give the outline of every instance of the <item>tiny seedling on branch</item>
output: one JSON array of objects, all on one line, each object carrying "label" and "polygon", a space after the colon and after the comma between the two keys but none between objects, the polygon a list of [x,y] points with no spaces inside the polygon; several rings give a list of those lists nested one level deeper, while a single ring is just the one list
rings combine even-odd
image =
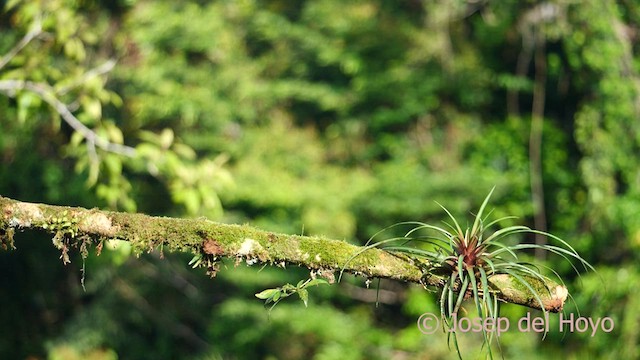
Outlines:
[{"label": "tiny seedling on branch", "polygon": [[283,299],[297,293],[306,307],[308,304],[308,288],[312,286],[317,286],[323,284],[327,285],[329,284],[326,280],[318,278],[313,279],[301,280],[295,286],[289,283],[277,288],[267,289],[254,295],[258,298],[265,300],[265,306],[272,304],[268,311],[270,311]]}]

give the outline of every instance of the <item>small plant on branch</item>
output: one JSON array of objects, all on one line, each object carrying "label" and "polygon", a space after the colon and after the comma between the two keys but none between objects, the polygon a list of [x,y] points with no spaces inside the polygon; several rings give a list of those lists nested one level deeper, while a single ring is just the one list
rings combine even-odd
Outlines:
[{"label": "small plant on branch", "polygon": [[269,309],[270,312],[281,300],[294,294],[297,294],[303,302],[306,308],[308,304],[308,288],[312,286],[317,286],[323,284],[329,284],[326,280],[318,278],[301,280],[295,286],[289,283],[277,288],[267,289],[254,295],[258,298],[265,300],[265,306],[272,304]]},{"label": "small plant on branch", "polygon": [[[461,357],[453,322],[458,318],[464,300],[472,299],[475,309],[483,324],[488,319],[495,324],[499,315],[499,300],[496,290],[492,288],[490,278],[496,275],[509,275],[531,294],[547,318],[547,312],[542,299],[543,295],[550,295],[551,290],[544,285],[548,280],[542,272],[541,267],[550,270],[564,284],[558,273],[542,264],[534,264],[521,259],[523,250],[540,249],[560,256],[569,262],[579,276],[579,272],[573,261],[579,262],[586,271],[595,269],[574,250],[567,242],[556,236],[521,225],[510,226],[491,231],[494,227],[505,220],[516,218],[511,216],[487,222],[490,214],[482,215],[495,188],[489,192],[474,219],[472,226],[463,230],[456,218],[443,206],[439,204],[451,220],[445,228],[420,222],[406,222],[395,224],[390,227],[405,225],[414,227],[404,235],[372,243],[374,238],[389,228],[384,229],[372,237],[362,250],[352,257],[352,259],[369,248],[378,247],[389,252],[409,256],[424,268],[425,277],[436,275],[442,278],[439,302],[443,327],[448,336],[448,343],[452,340],[459,357]],[[507,244],[502,242],[505,238],[522,233],[540,234],[549,238],[554,242],[544,245],[525,243]],[[483,342],[487,346],[489,358],[493,358],[491,347],[494,333],[482,326]]]}]

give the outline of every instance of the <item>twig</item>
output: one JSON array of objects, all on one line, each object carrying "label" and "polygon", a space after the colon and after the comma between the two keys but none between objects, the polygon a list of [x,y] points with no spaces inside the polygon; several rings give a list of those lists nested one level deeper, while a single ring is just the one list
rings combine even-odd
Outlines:
[{"label": "twig", "polygon": [[18,53],[36,37],[42,33],[42,29],[40,21],[37,19],[34,28],[27,33],[7,54],[0,59],[0,69],[7,65]]},{"label": "twig", "polygon": [[54,94],[54,90],[47,84],[28,81],[16,80],[2,80],[0,83],[0,90],[12,97],[17,90],[28,90],[35,94],[55,109],[69,126],[82,135],[90,149],[97,147],[103,150],[114,153],[130,157],[136,156],[136,149],[129,146],[113,143],[99,136],[77,119],[64,103],[59,100]]},{"label": "twig", "polygon": [[115,59],[111,59],[99,66],[86,72],[80,77],[71,83],[57,90],[56,92],[59,97],[66,94],[74,88],[86,82],[90,79],[97,76],[103,75],[109,72],[113,69],[117,62]]}]

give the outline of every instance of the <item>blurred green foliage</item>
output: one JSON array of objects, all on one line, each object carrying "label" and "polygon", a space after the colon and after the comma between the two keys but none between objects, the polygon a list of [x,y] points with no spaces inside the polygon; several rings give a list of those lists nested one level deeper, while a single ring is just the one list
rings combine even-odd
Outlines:
[{"label": "blurred green foliage", "polygon": [[[86,127],[110,142],[136,148],[132,157],[95,149],[40,97],[27,90],[0,90],[0,194],[22,200],[105,208],[251,224],[274,231],[323,235],[363,244],[377,231],[398,221],[416,220],[436,223],[444,218],[434,199],[458,216],[470,213],[495,184],[493,216],[517,215],[515,222],[531,226],[537,211],[532,204],[529,143],[534,89],[538,73],[534,51],[543,45],[545,103],[541,171],[548,231],[568,240],[601,273],[575,280],[567,263],[550,257],[546,264],[571,280],[567,284],[583,316],[612,316],[616,326],[614,332],[596,334],[552,333],[545,339],[512,331],[501,338],[504,355],[519,358],[637,358],[640,351],[638,256],[640,252],[640,58],[639,51],[640,7],[633,1],[379,1],[214,1],[85,0],[0,1],[0,82],[22,80],[46,84]],[[309,277],[302,269],[253,269],[228,262],[214,281],[187,266],[189,255],[150,254],[131,259],[125,246],[86,259],[86,292],[81,287],[83,262],[76,253],[65,267],[46,237],[18,234],[17,251],[0,253],[2,292],[0,358],[102,359],[127,358],[317,358],[450,358],[444,334],[422,335],[414,324],[422,312],[435,310],[436,296],[415,287],[382,281],[381,292],[396,294],[375,308],[375,290],[364,289],[363,279],[346,278],[345,284],[311,289],[309,309],[294,301],[278,305],[269,316],[254,293]],[[480,337],[462,336],[463,354],[478,354]],[[39,27],[43,30],[12,57],[7,57],[26,34]],[[526,313],[524,307],[504,306],[504,313],[513,320]],[[112,71],[86,77],[112,59],[118,60]]]}]

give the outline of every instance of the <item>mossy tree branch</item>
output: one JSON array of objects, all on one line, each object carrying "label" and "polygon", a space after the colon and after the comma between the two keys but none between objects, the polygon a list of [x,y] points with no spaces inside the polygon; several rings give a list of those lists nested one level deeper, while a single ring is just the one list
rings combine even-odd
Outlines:
[{"label": "mossy tree branch", "polygon": [[[68,262],[67,252],[73,246],[79,247],[84,256],[90,244],[96,246],[98,253],[106,240],[124,240],[130,242],[136,254],[160,248],[164,251],[201,254],[213,271],[217,260],[223,257],[254,263],[263,263],[281,266],[291,264],[307,267],[316,274],[333,281],[335,273],[342,270],[371,278],[377,277],[417,283],[429,286],[443,286],[444,278],[425,272],[425,266],[408,257],[394,254],[377,248],[366,249],[341,241],[318,237],[281,234],[260,230],[248,225],[234,225],[217,223],[204,219],[181,219],[71,207],[56,206],[22,202],[0,196],[0,239],[5,247],[13,247],[13,235],[16,230],[38,229],[52,233],[54,245],[62,251],[63,262]],[[495,275],[489,278],[489,285],[502,301],[557,312],[561,310],[568,295],[567,289],[551,280],[544,282],[534,278],[527,279],[539,292],[542,304],[538,302],[530,291],[508,275]]]}]

